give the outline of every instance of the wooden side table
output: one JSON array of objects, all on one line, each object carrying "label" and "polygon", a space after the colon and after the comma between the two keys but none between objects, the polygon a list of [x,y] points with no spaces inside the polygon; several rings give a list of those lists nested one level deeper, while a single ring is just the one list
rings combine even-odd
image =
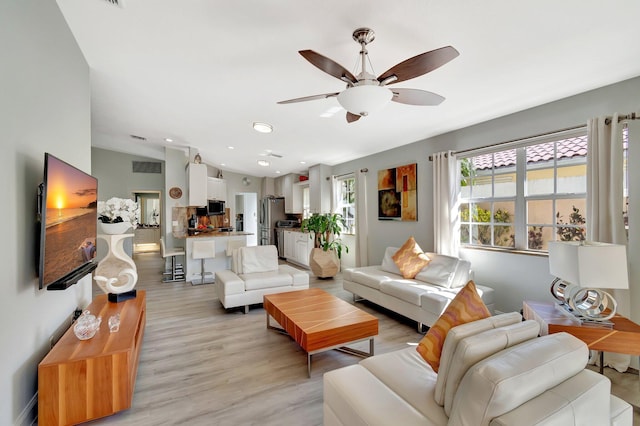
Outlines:
[{"label": "wooden side table", "polygon": [[[137,297],[120,303],[109,302],[106,294],[97,296],[87,308],[92,314],[103,317],[100,328],[94,337],[88,340],[79,340],[71,327],[38,365],[38,424],[42,426],[79,424],[90,420],[110,415],[122,410],[130,408],[133,398],[138,364],[146,321],[146,291],[142,290],[137,293]],[[120,314],[120,327],[118,332],[110,333],[108,325],[109,316]]]},{"label": "wooden side table", "polygon": [[543,335],[560,332],[566,332],[578,338],[587,344],[589,349],[601,351],[600,356],[600,373],[603,373],[603,352],[610,352],[640,356],[640,326],[622,315],[616,314],[611,320],[614,324],[612,328],[584,325],[576,318],[558,308],[555,303],[547,302],[525,301],[523,305],[523,315],[525,319],[532,319],[540,323],[541,329],[540,334]]}]

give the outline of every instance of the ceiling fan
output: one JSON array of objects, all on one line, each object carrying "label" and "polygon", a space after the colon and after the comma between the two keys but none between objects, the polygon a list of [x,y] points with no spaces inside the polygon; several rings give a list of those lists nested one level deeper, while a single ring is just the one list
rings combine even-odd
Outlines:
[{"label": "ceiling fan", "polygon": [[330,59],[312,50],[302,50],[298,52],[312,64],[326,73],[347,83],[346,89],[341,92],[326,93],[281,101],[277,104],[284,104],[336,97],[338,101],[347,111],[346,118],[349,123],[353,122],[370,113],[383,107],[389,100],[405,104],[430,106],[439,105],[445,98],[437,94],[425,90],[404,88],[389,89],[385,86],[414,78],[434,70],[447,63],[459,55],[458,51],[450,46],[444,47],[420,54],[397,64],[377,77],[368,72],[366,66],[368,55],[366,45],[372,42],[375,38],[375,32],[368,28],[358,28],[353,33],[353,39],[361,45],[360,57],[361,67],[361,72],[355,76],[341,65]]},{"label": "ceiling fan", "polygon": [[278,158],[283,158],[283,156],[279,154],[273,153],[272,150],[268,149],[267,149],[263,151],[265,152],[258,154],[261,156],[271,157]]}]

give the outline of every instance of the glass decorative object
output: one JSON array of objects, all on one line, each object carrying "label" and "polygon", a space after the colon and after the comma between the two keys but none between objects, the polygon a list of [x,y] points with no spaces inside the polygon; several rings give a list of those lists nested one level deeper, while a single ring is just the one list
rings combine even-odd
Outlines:
[{"label": "glass decorative object", "polygon": [[87,340],[93,338],[100,326],[101,322],[101,317],[97,317],[89,313],[91,312],[85,309],[76,321],[73,330],[78,339],[83,340]]},{"label": "glass decorative object", "polygon": [[110,317],[108,321],[109,329],[110,333],[117,332],[119,331],[120,321],[120,316],[119,314],[115,314]]}]

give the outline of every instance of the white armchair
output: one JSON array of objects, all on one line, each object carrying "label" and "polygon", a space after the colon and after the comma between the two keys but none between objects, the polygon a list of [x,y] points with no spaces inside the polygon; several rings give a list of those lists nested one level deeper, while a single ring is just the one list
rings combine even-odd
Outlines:
[{"label": "white armchair", "polygon": [[244,312],[248,313],[249,305],[263,303],[263,295],[290,291],[301,290],[309,288],[309,276],[307,272],[299,270],[288,265],[279,265],[278,260],[277,246],[271,245],[267,246],[259,246],[241,247],[233,250],[230,270],[217,271],[215,281],[216,293],[223,306],[227,309],[244,305]]}]

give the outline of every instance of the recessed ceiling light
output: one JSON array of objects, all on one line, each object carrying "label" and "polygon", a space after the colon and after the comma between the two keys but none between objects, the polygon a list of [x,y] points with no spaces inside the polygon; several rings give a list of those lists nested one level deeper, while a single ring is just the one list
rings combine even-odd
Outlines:
[{"label": "recessed ceiling light", "polygon": [[270,165],[270,162],[265,160],[259,160],[258,159],[257,164],[261,166],[266,167]]},{"label": "recessed ceiling light", "polygon": [[231,146],[226,147],[230,150],[232,150],[236,148],[232,146]]},{"label": "recessed ceiling light", "polygon": [[300,161],[300,164],[306,164],[306,161]]},{"label": "recessed ceiling light", "polygon": [[253,125],[254,130],[255,130],[262,133],[270,133],[273,131],[273,127],[270,124],[261,122],[254,122]]},{"label": "recessed ceiling light", "polygon": [[276,174],[280,174],[281,172],[278,170],[275,171]]},{"label": "recessed ceiling light", "polygon": [[164,141],[170,143],[174,141],[174,140],[170,138],[165,138]]},{"label": "recessed ceiling light", "polygon": [[219,164],[222,166],[226,166],[226,164],[224,163]]}]

